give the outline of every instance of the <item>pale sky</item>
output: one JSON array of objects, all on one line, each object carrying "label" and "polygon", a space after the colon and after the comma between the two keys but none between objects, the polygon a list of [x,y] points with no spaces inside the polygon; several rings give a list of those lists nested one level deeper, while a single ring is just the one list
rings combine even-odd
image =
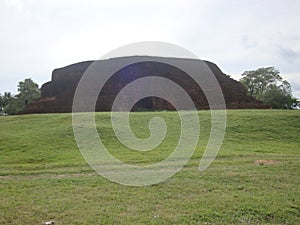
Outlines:
[{"label": "pale sky", "polygon": [[51,74],[54,69],[78,62],[98,59],[108,52],[118,47],[135,42],[148,41],[161,41],[178,45],[192,52],[201,59],[211,61],[217,64],[223,72],[238,80],[243,72],[247,70],[254,70],[260,67],[273,66],[281,72],[281,76],[292,84],[294,96],[300,98],[300,1],[296,0],[154,0],[109,0],[105,1],[71,0],[0,0],[0,92],[9,91],[13,93],[17,92],[17,83],[27,78],[31,78],[40,85],[51,80]]}]

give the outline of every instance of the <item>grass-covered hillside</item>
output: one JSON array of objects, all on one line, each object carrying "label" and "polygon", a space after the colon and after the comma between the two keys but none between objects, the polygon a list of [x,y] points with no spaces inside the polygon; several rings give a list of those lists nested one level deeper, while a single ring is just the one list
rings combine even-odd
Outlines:
[{"label": "grass-covered hillside", "polygon": [[[229,110],[226,135],[221,149],[216,159],[208,169],[200,173],[198,169],[199,162],[208,140],[210,128],[210,111],[200,111],[201,135],[198,146],[192,158],[182,170],[170,179],[156,185],[141,187],[131,187],[114,183],[100,176],[91,169],[80,154],[73,134],[71,114],[28,115],[0,117],[0,224],[41,224],[46,221],[53,220],[60,225],[73,224],[300,224],[300,112],[285,110]],[[131,127],[136,136],[143,138],[149,137],[148,121],[155,116],[160,116],[165,119],[168,129],[166,138],[158,148],[148,152],[130,151],[120,144],[114,135],[111,125],[109,113],[96,113],[97,128],[104,144],[114,156],[125,162],[133,164],[146,164],[160,161],[170,154],[176,145],[180,134],[179,118],[176,112],[142,112],[131,114]]]}]

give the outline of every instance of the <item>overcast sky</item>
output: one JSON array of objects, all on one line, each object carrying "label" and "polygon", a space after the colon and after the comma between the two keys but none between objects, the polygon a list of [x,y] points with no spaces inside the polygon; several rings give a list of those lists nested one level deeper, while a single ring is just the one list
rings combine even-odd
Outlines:
[{"label": "overcast sky", "polygon": [[6,91],[17,92],[16,85],[26,78],[31,78],[40,85],[50,80],[53,69],[82,61],[98,59],[108,52],[120,46],[141,41],[160,41],[172,43],[188,49],[200,58],[216,63],[222,71],[236,79],[246,70],[252,70],[262,67],[273,66],[280,71],[283,78],[288,80],[292,85],[294,96],[300,98],[300,1],[296,0],[173,0],[110,0],[106,1],[68,0],[0,0],[0,93]]}]

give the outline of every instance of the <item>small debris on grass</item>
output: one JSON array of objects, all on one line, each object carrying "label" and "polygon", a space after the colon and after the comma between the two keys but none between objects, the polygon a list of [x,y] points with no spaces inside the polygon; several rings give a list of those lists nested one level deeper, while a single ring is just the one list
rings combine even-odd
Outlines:
[{"label": "small debris on grass", "polygon": [[257,165],[273,165],[279,163],[278,161],[272,160],[255,160],[254,164]]},{"label": "small debris on grass", "polygon": [[55,221],[46,221],[48,222],[44,222],[43,225],[54,225],[55,223]]}]

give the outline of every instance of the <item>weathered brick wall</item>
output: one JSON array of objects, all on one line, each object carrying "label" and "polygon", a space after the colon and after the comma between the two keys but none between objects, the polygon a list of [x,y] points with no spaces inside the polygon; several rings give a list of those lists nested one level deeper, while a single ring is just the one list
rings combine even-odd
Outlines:
[{"label": "weathered brick wall", "polygon": [[[194,80],[181,70],[168,64],[156,62],[152,57],[147,57],[148,61],[141,62],[132,64],[115,73],[107,82],[101,90],[96,106],[96,111],[110,111],[116,95],[128,84],[138,78],[149,76],[160,76],[171,80],[179,84],[190,96],[194,102],[197,109],[208,109],[209,107],[206,98],[201,89],[194,81]],[[73,99],[76,88],[83,74],[93,61],[87,61],[70,65],[66,67],[54,70],[52,74],[52,80],[43,85],[41,91],[41,98],[29,104],[22,113],[48,113],[71,112]],[[262,103],[246,95],[246,89],[237,81],[232,79],[221,71],[215,64],[206,61],[206,63],[212,71],[218,81],[223,92],[227,108],[266,108]],[[160,98],[150,97],[140,101],[133,107],[132,111],[145,110],[174,110],[173,105]],[[122,58],[106,60],[102,61],[102,66],[110,66],[117,60],[122,60]],[[136,91],[137,96],[143,91],[143,87],[139,87]],[[180,98],[176,92],[174,92],[174,98]],[[182,59],[189,63],[191,59]],[[200,71],[198,76],[201,76]],[[127,59],[131,57],[124,57]]]}]

